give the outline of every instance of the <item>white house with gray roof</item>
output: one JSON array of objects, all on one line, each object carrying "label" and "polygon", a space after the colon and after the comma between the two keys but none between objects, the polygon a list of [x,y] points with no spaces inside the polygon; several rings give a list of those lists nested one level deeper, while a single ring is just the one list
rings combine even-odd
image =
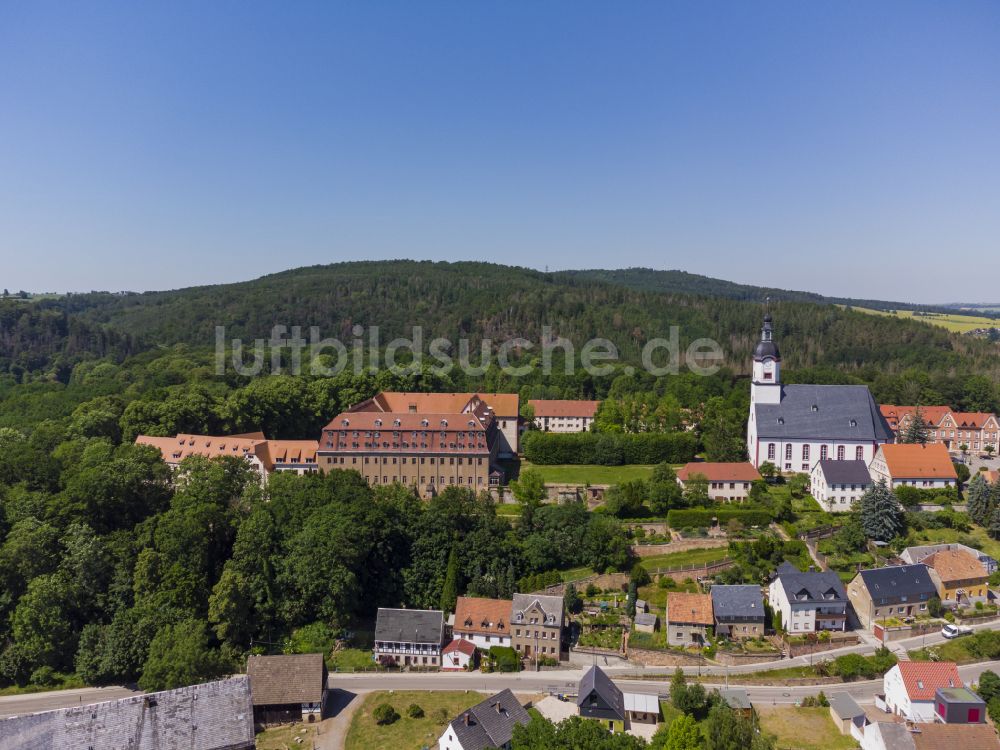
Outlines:
[{"label": "white house with gray roof", "polygon": [[378,608],[373,651],[375,661],[385,665],[436,668],[441,665],[441,655],[444,637],[444,620],[442,611],[432,610]]},{"label": "white house with gray roof", "polygon": [[863,461],[848,460],[840,461],[828,459],[817,461],[810,474],[811,494],[826,512],[849,512],[872,485],[872,480],[867,464]]},{"label": "white house with gray roof", "polygon": [[801,572],[787,562],[778,567],[777,575],[769,586],[769,602],[776,614],[780,614],[782,627],[791,635],[827,630],[846,630],[848,600],[844,586],[835,572]]},{"label": "white house with gray roof", "polygon": [[506,689],[463,712],[449,723],[438,740],[438,750],[484,750],[497,748],[504,750],[510,748],[514,726],[519,725],[527,725],[530,720],[529,714],[509,689]]},{"label": "white house with gray roof", "polygon": [[783,385],[780,378],[781,356],[773,337],[771,315],[766,314],[760,339],[754,351],[750,412],[748,421],[747,444],[749,460],[756,468],[768,461],[785,473],[810,472],[816,461],[828,459],[871,462],[879,446],[893,440],[893,434],[868,388],[862,385]]}]

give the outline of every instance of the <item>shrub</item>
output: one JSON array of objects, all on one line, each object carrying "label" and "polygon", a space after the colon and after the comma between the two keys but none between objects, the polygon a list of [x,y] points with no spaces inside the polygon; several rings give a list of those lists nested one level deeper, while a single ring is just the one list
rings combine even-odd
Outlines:
[{"label": "shrub", "polygon": [[49,665],[39,667],[32,672],[30,678],[30,683],[39,686],[52,686],[56,684],[57,680],[57,676],[55,670]]},{"label": "shrub", "polygon": [[517,653],[512,647],[492,646],[489,650],[490,658],[499,672],[516,672],[520,671],[521,662]]},{"label": "shrub", "polygon": [[713,518],[718,520],[719,524],[724,524],[734,519],[738,520],[744,527],[757,526],[767,526],[772,520],[771,514],[763,510],[750,510],[735,508],[718,507],[709,509],[673,509],[668,512],[668,525],[675,529],[705,527],[712,526]]},{"label": "shrub", "polygon": [[381,703],[373,710],[373,717],[378,725],[389,725],[401,718],[392,705],[388,703]]},{"label": "shrub", "polygon": [[585,593],[587,597],[592,598],[600,594],[600,590],[594,583],[589,583],[586,588]]},{"label": "shrub", "polygon": [[929,598],[927,606],[928,612],[932,617],[941,617],[943,613],[943,606],[939,597],[936,596]]},{"label": "shrub", "polygon": [[411,718],[418,719],[424,717],[425,713],[423,709],[417,704],[410,704],[407,709],[407,715]]}]

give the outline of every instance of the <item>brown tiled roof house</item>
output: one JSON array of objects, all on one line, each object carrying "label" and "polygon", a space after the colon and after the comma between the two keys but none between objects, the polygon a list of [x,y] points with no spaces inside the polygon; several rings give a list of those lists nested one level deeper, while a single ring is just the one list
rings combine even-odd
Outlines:
[{"label": "brown tiled roof house", "polygon": [[301,720],[311,722],[320,720],[327,693],[327,672],[322,653],[307,654],[275,655],[271,656],[251,655],[247,663],[247,673],[250,679],[255,724],[263,725]]}]

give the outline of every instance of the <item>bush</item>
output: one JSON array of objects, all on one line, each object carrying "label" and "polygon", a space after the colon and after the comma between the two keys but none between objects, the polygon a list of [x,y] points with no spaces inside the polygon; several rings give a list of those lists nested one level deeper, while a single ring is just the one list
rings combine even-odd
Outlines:
[{"label": "bush", "polygon": [[881,647],[870,657],[866,657],[859,654],[847,654],[836,657],[830,664],[828,670],[830,675],[839,676],[847,682],[858,678],[873,679],[882,675],[896,664],[897,659],[894,654],[885,647]]},{"label": "bush", "polygon": [[520,671],[521,662],[518,654],[512,647],[492,646],[489,650],[489,655],[498,672],[516,672]]},{"label": "bush", "polygon": [[706,527],[711,526],[714,518],[718,520],[719,524],[724,524],[734,519],[738,520],[744,527],[757,526],[766,526],[772,521],[772,516],[769,512],[762,510],[751,510],[736,508],[719,507],[708,509],[673,509],[668,512],[668,525],[672,528]]},{"label": "bush", "polygon": [[392,705],[388,703],[381,703],[373,710],[373,717],[378,725],[389,725],[401,718]]},{"label": "bush", "polygon": [[587,597],[592,598],[600,594],[600,590],[594,583],[589,583],[586,588],[585,593]]},{"label": "bush", "polygon": [[944,610],[942,603],[939,597],[936,596],[929,598],[927,608],[931,617],[941,617]]},{"label": "bush", "polygon": [[425,713],[423,709],[417,704],[410,704],[407,709],[407,715],[411,718],[418,719],[424,717]]},{"label": "bush", "polygon": [[612,465],[635,464],[683,463],[693,460],[698,447],[696,438],[691,432],[623,434],[577,433],[558,433],[531,431],[522,437],[522,446],[526,460],[539,465],[554,464],[591,464]]},{"label": "bush", "polygon": [[30,683],[37,686],[49,687],[55,685],[57,681],[57,675],[54,669],[48,665],[39,667],[32,672],[30,678]]}]

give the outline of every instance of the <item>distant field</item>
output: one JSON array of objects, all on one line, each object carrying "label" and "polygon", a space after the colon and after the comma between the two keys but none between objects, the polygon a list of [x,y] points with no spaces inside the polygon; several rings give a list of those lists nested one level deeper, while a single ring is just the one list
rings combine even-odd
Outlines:
[{"label": "distant field", "polygon": [[893,312],[889,312],[864,308],[852,307],[853,310],[874,315],[903,318],[908,318],[945,328],[950,331],[962,333],[981,328],[1000,327],[1000,320],[985,317],[955,313],[951,314],[923,313],[914,316],[914,311],[908,310],[900,310]]},{"label": "distant field", "polygon": [[550,484],[603,485],[617,484],[629,480],[649,478],[653,469],[653,465],[632,465],[614,466],[592,465],[535,465],[525,461],[521,461],[521,470],[533,469],[541,473],[545,482]]}]

